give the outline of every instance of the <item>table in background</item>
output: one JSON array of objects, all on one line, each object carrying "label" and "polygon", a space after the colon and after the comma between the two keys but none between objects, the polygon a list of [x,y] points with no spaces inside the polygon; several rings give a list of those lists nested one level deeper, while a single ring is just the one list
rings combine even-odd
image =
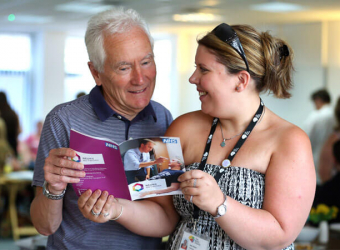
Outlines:
[{"label": "table in background", "polygon": [[295,250],[340,250],[340,231],[330,229],[329,232],[329,241],[325,244],[320,244],[317,239],[311,243],[295,243]]},{"label": "table in background", "polygon": [[15,171],[17,172],[12,172],[8,174],[3,175],[0,179],[0,185],[5,186],[8,191],[9,195],[9,211],[13,237],[14,240],[18,240],[21,235],[37,235],[38,233],[33,226],[27,226],[19,227],[18,219],[18,215],[16,205],[16,200],[18,191],[26,187],[26,185],[31,184],[33,177],[33,171]]}]

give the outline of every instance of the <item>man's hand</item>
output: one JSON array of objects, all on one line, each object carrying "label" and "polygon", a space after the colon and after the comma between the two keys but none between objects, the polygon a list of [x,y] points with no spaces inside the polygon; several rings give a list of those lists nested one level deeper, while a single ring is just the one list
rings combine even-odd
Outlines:
[{"label": "man's hand", "polygon": [[49,152],[49,156],[45,160],[44,171],[44,175],[45,179],[48,184],[48,190],[53,194],[61,194],[66,187],[68,183],[78,183],[81,177],[85,177],[85,171],[80,171],[84,169],[84,164],[76,162],[69,159],[76,156],[76,152],[69,148],[60,148],[58,149],[53,149]]},{"label": "man's hand", "polygon": [[167,158],[163,157],[160,157],[155,160],[155,164],[163,163]]}]

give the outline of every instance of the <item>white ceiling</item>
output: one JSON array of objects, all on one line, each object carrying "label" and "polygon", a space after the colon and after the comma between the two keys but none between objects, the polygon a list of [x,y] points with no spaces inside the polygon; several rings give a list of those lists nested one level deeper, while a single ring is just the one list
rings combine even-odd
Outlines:
[{"label": "white ceiling", "polygon": [[[0,30],[5,31],[24,31],[47,30],[59,30],[72,32],[79,31],[83,31],[90,16],[104,9],[114,5],[120,5],[130,8],[136,9],[148,22],[150,26],[171,25],[183,25],[184,23],[175,22],[172,19],[173,14],[200,12],[210,13],[222,16],[222,21],[232,24],[240,23],[257,24],[266,24],[288,22],[308,22],[330,20],[340,20],[340,0],[296,0],[287,1],[283,0],[279,2],[298,4],[304,8],[304,11],[274,13],[252,10],[251,5],[263,3],[278,2],[267,0],[77,0],[73,1],[69,0],[0,0]],[[8,14],[14,14],[17,18],[12,22],[8,21]],[[199,25],[196,23],[185,23],[187,25]],[[201,25],[208,24],[203,22]],[[211,25],[215,23],[208,23]]]}]

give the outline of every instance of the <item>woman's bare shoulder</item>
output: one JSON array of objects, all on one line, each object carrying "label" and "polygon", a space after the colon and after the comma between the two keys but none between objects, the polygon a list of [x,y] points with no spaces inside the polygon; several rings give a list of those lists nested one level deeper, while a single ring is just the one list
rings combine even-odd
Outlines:
[{"label": "woman's bare shoulder", "polygon": [[205,124],[211,123],[211,119],[213,118],[205,114],[202,111],[198,110],[200,111],[195,111],[184,114],[175,119],[171,124],[166,133],[167,136],[179,136],[187,134],[190,132],[190,134],[194,133],[198,131],[203,127],[205,127]]},{"label": "woman's bare shoulder", "polygon": [[292,123],[287,121],[280,117],[274,114],[271,125],[270,124],[271,130],[271,138],[276,140],[276,149],[280,151],[287,147],[292,148],[292,147],[296,148],[307,149],[311,149],[310,141],[308,135],[299,127]]}]

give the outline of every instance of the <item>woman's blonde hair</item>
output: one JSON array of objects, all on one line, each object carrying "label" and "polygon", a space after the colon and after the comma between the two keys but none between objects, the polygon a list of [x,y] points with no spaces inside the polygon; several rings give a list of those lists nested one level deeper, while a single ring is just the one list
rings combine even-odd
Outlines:
[{"label": "woman's blonde hair", "polygon": [[[293,66],[292,62],[293,58],[293,51],[289,45],[283,40],[273,37],[267,32],[260,33],[250,26],[246,25],[235,25],[230,27],[232,27],[238,36],[249,64],[249,73],[256,83],[256,88],[259,93],[270,91],[278,98],[288,98],[292,95],[288,92],[292,87],[292,76]],[[225,65],[229,73],[234,74],[246,69],[245,63],[239,54],[227,43],[219,39],[213,32],[210,32],[198,40],[198,44],[207,47],[216,57],[219,62]],[[282,52],[282,47],[286,49],[286,54]]]}]

